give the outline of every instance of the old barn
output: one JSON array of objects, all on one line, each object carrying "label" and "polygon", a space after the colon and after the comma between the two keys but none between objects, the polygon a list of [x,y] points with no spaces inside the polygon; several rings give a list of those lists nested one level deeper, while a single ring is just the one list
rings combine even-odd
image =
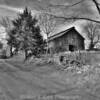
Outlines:
[{"label": "old barn", "polygon": [[83,36],[74,28],[76,27],[72,27],[68,29],[60,32],[52,35],[51,33],[49,36],[49,50],[54,53],[57,52],[69,51],[84,50],[84,40],[85,40]]}]

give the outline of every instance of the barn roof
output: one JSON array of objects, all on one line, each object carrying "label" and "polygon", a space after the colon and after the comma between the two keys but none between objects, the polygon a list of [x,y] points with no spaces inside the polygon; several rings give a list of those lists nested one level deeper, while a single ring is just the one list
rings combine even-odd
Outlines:
[{"label": "barn roof", "polygon": [[63,35],[68,33],[69,31],[74,30],[84,39],[86,39],[74,28],[76,27],[72,27],[70,28],[65,30],[58,33],[53,34],[55,33],[49,35],[49,37],[48,35],[49,41],[53,40]]}]

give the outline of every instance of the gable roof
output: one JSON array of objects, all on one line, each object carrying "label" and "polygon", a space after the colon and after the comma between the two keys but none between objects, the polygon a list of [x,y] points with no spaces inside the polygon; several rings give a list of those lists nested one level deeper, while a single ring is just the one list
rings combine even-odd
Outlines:
[{"label": "gable roof", "polygon": [[84,40],[85,38],[74,28],[76,27],[72,27],[70,28],[65,30],[58,33],[52,34],[50,34],[48,38],[49,38],[49,41],[53,40],[67,33],[72,30],[75,30]]}]

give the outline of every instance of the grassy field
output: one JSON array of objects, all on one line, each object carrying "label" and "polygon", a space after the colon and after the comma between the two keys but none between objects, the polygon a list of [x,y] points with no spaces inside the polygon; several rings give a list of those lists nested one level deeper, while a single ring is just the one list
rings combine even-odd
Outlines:
[{"label": "grassy field", "polygon": [[99,70],[100,55],[99,53],[95,53],[95,55],[92,55],[91,61],[91,65],[88,71],[81,73],[76,73],[74,70],[73,72],[69,70],[70,71],[62,71],[58,69],[60,66],[54,63],[46,64],[35,64],[34,61],[30,63],[24,63],[21,57],[17,56],[12,58],[13,59],[5,60],[0,60],[0,100],[100,100],[100,68]]}]

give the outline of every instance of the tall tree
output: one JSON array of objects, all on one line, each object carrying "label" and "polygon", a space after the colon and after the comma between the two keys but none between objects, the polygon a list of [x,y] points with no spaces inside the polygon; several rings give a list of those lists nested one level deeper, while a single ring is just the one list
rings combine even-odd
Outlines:
[{"label": "tall tree", "polygon": [[100,25],[96,23],[90,22],[88,22],[88,23],[84,28],[87,34],[87,37],[90,41],[89,48],[90,50],[94,49],[95,45],[100,42]]},{"label": "tall tree", "polygon": [[12,23],[12,22],[9,17],[5,17],[0,20],[0,24],[5,28],[6,33],[7,41],[10,47],[10,56],[14,55],[13,54],[12,49],[12,45],[11,45],[14,39],[11,35]]},{"label": "tall tree", "polygon": [[17,19],[12,21],[14,22],[13,23],[15,31],[15,36],[17,41],[20,41],[17,43],[21,43],[18,45],[20,45],[20,49],[24,51],[25,53],[25,59],[27,59],[29,54],[28,52],[31,51],[31,52],[38,51],[37,49],[41,48],[40,44],[38,43],[41,39],[42,42],[40,43],[43,43],[43,38],[40,33],[40,29],[38,25],[37,24],[38,20],[34,17],[34,19],[31,14],[31,10],[30,12],[26,7],[24,11],[24,12],[20,14],[19,15]]},{"label": "tall tree", "polygon": [[11,30],[12,26],[12,23],[9,17],[2,17],[1,21],[0,19],[0,24],[5,28],[7,33]]},{"label": "tall tree", "polygon": [[57,24],[56,23],[55,17],[49,14],[45,13],[41,13],[39,16],[39,24],[43,33],[46,34],[47,38],[46,40],[47,44],[47,54],[48,52],[48,48],[49,50],[48,43],[48,38],[49,34],[53,32]]}]

